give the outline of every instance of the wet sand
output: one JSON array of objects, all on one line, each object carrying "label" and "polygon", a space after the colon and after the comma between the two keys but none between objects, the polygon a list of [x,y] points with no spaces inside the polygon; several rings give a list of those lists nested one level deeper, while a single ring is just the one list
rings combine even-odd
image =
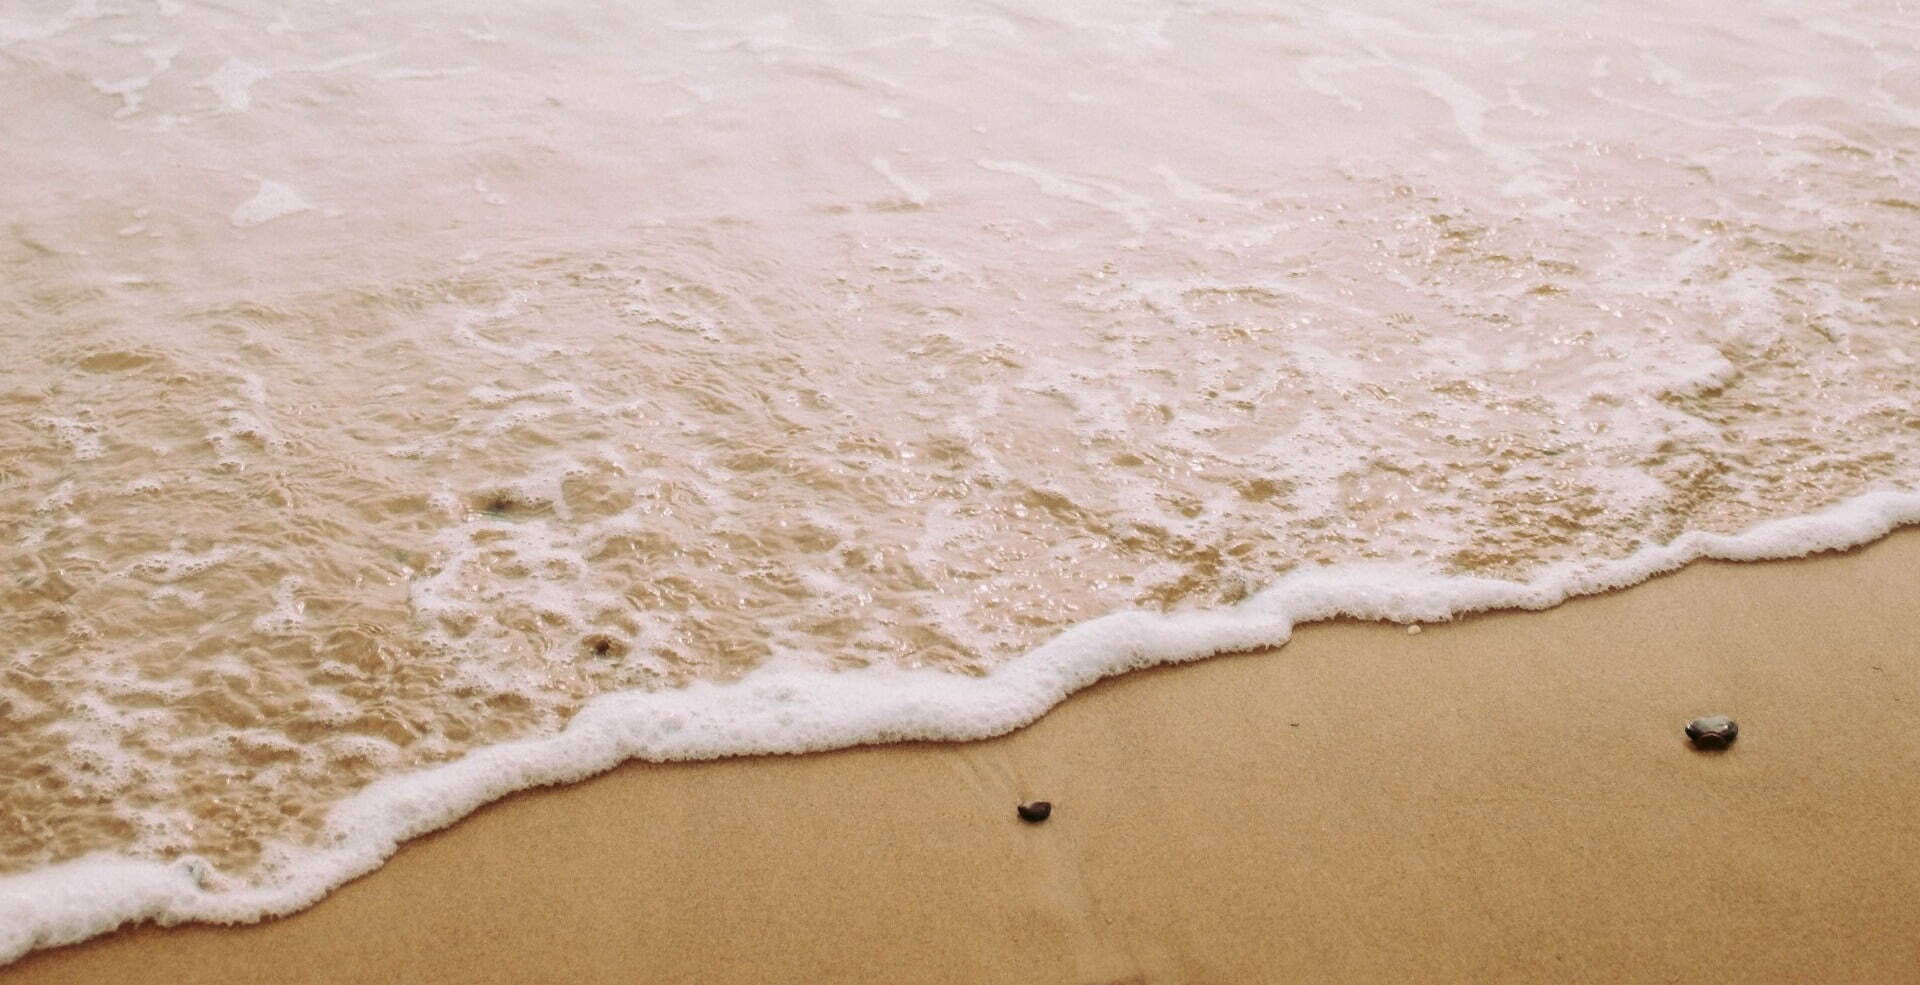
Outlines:
[{"label": "wet sand", "polygon": [[[1392,561],[1426,573],[1555,580],[1691,532],[1731,534],[1900,488],[1920,502],[1920,169],[1909,167],[1920,103],[1920,20],[1896,3],[1619,0],[1590,8],[1506,0],[1279,5],[975,0],[583,4],[573,0],[268,4],[13,0],[0,11],[0,603],[0,878],[100,851],[206,860],[208,886],[267,886],[286,868],[267,847],[324,838],[328,811],[383,779],[552,732],[599,695],[740,678],[767,663],[985,673],[1103,612],[1224,606],[1300,567]],[[814,746],[798,729],[737,750]],[[942,707],[968,720],[994,713],[966,697]],[[940,736],[906,713],[887,727]]]},{"label": "wet sand", "polygon": [[[403,849],[388,866],[292,918],[246,928],[143,928],[29,957],[0,972],[3,982],[739,981],[1148,982],[1303,981],[1896,981],[1920,967],[1920,546],[1910,530],[1856,552],[1782,564],[1702,564],[1623,593],[1578,600],[1546,613],[1488,615],[1410,635],[1397,627],[1349,624],[1304,627],[1286,649],[1131,675],[1082,692],[1026,731],[978,744],[867,748],[825,755],[627,768],[570,788],[519,794]],[[1742,739],[1724,755],[1691,751],[1680,734],[1688,717],[1721,711],[1740,718]],[[1022,798],[1052,799],[1053,820],[1029,827],[1013,816]]]}]

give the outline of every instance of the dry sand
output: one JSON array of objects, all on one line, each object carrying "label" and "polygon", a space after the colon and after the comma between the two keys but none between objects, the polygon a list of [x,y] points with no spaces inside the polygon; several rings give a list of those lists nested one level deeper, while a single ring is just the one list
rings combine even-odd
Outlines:
[{"label": "dry sand", "polygon": [[[1546,613],[1487,615],[1409,635],[1397,627],[1350,624],[1306,627],[1286,649],[1134,675],[1089,689],[1021,733],[984,743],[866,748],[825,755],[627,768],[570,788],[518,795],[406,848],[385,868],[295,917],[249,928],[143,928],[28,957],[0,974],[12,982],[1129,982],[1586,981],[1895,982],[1920,977],[1920,534],[1910,530],[1859,552],[1785,564],[1703,564],[1624,593],[1576,601]],[[1691,751],[1679,729],[1691,715],[1733,713],[1745,732],[1726,754]],[[1036,827],[1015,820],[1014,805],[1026,797],[1055,801],[1054,819]]]}]

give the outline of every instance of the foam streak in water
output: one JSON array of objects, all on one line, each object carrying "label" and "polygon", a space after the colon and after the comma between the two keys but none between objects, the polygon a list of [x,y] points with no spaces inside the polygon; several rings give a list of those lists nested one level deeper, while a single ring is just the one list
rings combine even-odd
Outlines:
[{"label": "foam streak in water", "polygon": [[1692,532],[1604,565],[1560,564],[1527,581],[1441,575],[1402,565],[1345,565],[1300,571],[1231,609],[1186,614],[1120,613],[1082,624],[982,678],[899,669],[836,672],[770,666],[735,684],[697,683],[680,690],[607,694],[590,702],[559,735],[489,746],[442,767],[381,780],[332,809],[320,844],[273,883],[239,890],[213,891],[211,866],[194,856],[166,864],[98,854],[0,880],[0,964],[34,949],[77,942],[132,922],[249,922],[302,909],[343,883],[379,867],[404,841],[451,824],[480,806],[514,791],[584,779],[631,759],[674,761],[814,751],[897,741],[983,739],[1024,727],[1074,692],[1103,678],[1135,669],[1284,644],[1300,624],[1341,617],[1404,622],[1436,621],[1490,609],[1545,609],[1572,597],[1625,587],[1704,558],[1743,561],[1787,558],[1860,545],[1920,520],[1920,492],[1882,492],[1862,496],[1819,513],[1769,522],[1736,536]]}]

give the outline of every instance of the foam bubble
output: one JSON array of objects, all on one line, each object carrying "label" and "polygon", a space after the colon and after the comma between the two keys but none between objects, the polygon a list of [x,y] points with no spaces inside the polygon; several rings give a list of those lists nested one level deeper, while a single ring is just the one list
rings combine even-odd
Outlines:
[{"label": "foam bubble", "polygon": [[103,425],[91,421],[49,416],[41,419],[39,423],[54,432],[58,439],[70,449],[75,460],[88,461],[100,458],[105,452]]},{"label": "foam bubble", "polygon": [[238,547],[222,546],[199,554],[179,548],[148,555],[130,565],[129,572],[152,581],[170,583],[188,579],[225,563],[243,553]]},{"label": "foam bubble", "polygon": [[251,106],[251,86],[272,76],[272,72],[238,58],[229,58],[211,75],[195,84],[199,87],[211,89],[219,99],[224,109],[228,111],[247,111]]},{"label": "foam bubble", "polygon": [[931,195],[924,187],[904,177],[894,170],[889,161],[882,157],[874,157],[871,162],[872,167],[900,193],[908,204],[918,207],[924,207],[931,199]]},{"label": "foam bubble", "polygon": [[230,218],[231,224],[237,227],[252,227],[309,210],[313,207],[285,184],[262,180],[255,195],[235,208]]},{"label": "foam bubble", "polygon": [[304,611],[306,605],[295,596],[302,584],[301,578],[288,576],[281,579],[273,594],[273,608],[257,617],[252,624],[255,631],[265,634],[285,634],[297,629],[305,622]]},{"label": "foam bubble", "polygon": [[[631,759],[670,761],[819,751],[877,742],[978,740],[1023,727],[1074,692],[1106,677],[1145,667],[1285,644],[1298,625],[1339,617],[1422,624],[1491,609],[1544,609],[1574,596],[1622,588],[1699,559],[1754,560],[1795,557],[1862,544],[1920,520],[1920,492],[1882,492],[1862,496],[1820,513],[1769,522],[1737,536],[1691,532],[1610,563],[1561,563],[1526,581],[1443,575],[1405,564],[1356,564],[1301,570],[1232,608],[1181,614],[1122,612],[1081,624],[981,678],[882,666],[838,672],[772,663],[734,684],[699,682],[677,690],[617,692],[593,699],[558,734],[485,747],[444,766],[379,780],[331,810],[318,849],[283,852],[268,883],[225,888],[204,860],[189,857],[165,863],[96,855],[0,879],[0,964],[36,948],[76,942],[133,922],[249,922],[306,908],[336,886],[378,867],[402,842],[452,823],[484,804],[519,789],[582,780]],[[391,753],[379,740],[356,738],[335,754],[379,758]]]}]

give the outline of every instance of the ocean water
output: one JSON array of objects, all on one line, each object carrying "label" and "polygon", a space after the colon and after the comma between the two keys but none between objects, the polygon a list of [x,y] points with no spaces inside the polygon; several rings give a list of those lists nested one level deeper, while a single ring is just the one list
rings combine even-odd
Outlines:
[{"label": "ocean water", "polygon": [[1102,675],[1284,642],[1296,624],[1342,614],[1414,622],[1622,587],[1702,556],[1773,558],[1857,544],[1920,516],[1920,7],[1888,0],[1310,3],[512,3],[9,0],[0,4],[0,740],[0,961],[137,920],[243,920],[303,907],[417,835],[518,787],[584,777],[629,757],[692,758],[1006,732]]}]

